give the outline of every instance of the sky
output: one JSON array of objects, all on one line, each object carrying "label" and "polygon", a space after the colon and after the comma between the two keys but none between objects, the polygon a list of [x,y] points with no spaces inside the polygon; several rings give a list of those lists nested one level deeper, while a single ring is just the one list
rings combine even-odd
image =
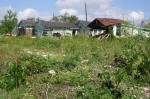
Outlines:
[{"label": "sky", "polygon": [[12,9],[13,11],[17,12],[18,18],[20,20],[33,17],[42,19],[46,20],[50,20],[52,18],[53,14],[53,12],[55,16],[62,15],[65,13],[69,13],[69,15],[75,15],[80,18],[78,19],[85,20],[85,11],[84,6],[85,2],[87,3],[88,15],[88,20],[90,21],[94,19],[95,18],[111,18],[120,19],[129,20],[136,23],[140,23],[141,21],[150,17],[150,10],[149,3],[150,5],[150,0],[0,0],[0,20],[2,19],[8,9]]}]

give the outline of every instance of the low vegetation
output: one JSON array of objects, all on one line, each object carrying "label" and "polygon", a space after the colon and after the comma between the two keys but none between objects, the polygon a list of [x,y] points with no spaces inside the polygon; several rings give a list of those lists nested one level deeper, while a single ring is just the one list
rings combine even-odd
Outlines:
[{"label": "low vegetation", "polygon": [[[144,91],[144,87],[148,87],[150,83],[150,39],[140,36],[125,38],[116,39],[114,38],[105,39],[101,41],[90,37],[84,36],[78,36],[76,37],[63,37],[60,39],[53,39],[49,37],[36,38],[26,37],[4,37],[0,38],[0,95],[1,99],[43,99],[47,98],[73,99],[71,98],[80,99],[132,99],[139,98],[148,99],[147,95]],[[46,53],[50,56],[43,57],[42,53]],[[41,51],[41,54],[36,54]],[[30,53],[27,52],[30,51]]]}]

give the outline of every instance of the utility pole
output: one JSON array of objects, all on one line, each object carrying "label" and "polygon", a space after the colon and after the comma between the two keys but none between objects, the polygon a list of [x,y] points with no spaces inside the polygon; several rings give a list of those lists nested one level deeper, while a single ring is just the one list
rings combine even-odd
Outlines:
[{"label": "utility pole", "polygon": [[53,11],[53,20],[55,16],[55,15]]},{"label": "utility pole", "polygon": [[86,22],[88,21],[87,14],[87,5],[85,1],[85,10]]}]

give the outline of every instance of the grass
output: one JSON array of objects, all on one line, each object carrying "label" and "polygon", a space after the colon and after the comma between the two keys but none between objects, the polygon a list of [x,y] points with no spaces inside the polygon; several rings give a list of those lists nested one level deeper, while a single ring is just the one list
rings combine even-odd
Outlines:
[{"label": "grass", "polygon": [[[48,94],[49,98],[62,98],[66,99],[75,98],[84,98],[88,99],[109,98],[111,99],[122,98],[122,99],[139,97],[148,98],[141,92],[140,85],[133,81],[132,76],[126,74],[124,69],[117,67],[110,66],[118,56],[124,55],[127,57],[124,51],[133,50],[133,44],[140,51],[145,55],[147,55],[149,47],[149,38],[146,39],[140,36],[135,37],[115,39],[111,39],[111,38],[100,41],[94,38],[89,37],[80,35],[76,37],[64,37],[58,40],[48,37],[37,38],[25,37],[4,37],[0,38],[0,75],[2,79],[0,83],[5,86],[0,85],[0,93],[3,99],[45,99],[48,86],[49,86]],[[51,56],[45,58],[39,55],[34,54],[32,55],[27,53],[25,49],[36,52],[42,52],[51,54],[56,55],[55,57]],[[55,70],[57,74],[53,75],[48,74],[48,70]],[[8,84],[4,82],[11,82],[10,79],[13,79],[12,83]],[[135,90],[131,90],[136,86],[140,86]],[[144,84],[145,85],[149,84],[147,80]],[[10,90],[10,84],[15,84],[12,85]],[[136,52],[135,55],[140,56]],[[119,74],[116,72],[119,71]],[[118,79],[117,81],[114,79]],[[17,82],[17,86],[15,85]]]}]

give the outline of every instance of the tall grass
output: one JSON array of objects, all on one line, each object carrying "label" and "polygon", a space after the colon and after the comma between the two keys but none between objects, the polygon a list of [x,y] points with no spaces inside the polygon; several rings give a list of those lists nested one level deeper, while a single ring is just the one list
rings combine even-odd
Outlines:
[{"label": "tall grass", "polygon": [[[98,98],[102,97],[109,98],[127,97],[134,98],[133,95],[135,94],[140,97],[144,97],[140,94],[138,94],[138,90],[134,91],[130,90],[134,85],[136,80],[132,79],[132,76],[126,74],[124,67],[127,68],[121,63],[122,68],[115,64],[116,68],[112,65],[116,59],[116,57],[125,60],[126,56],[129,59],[133,59],[133,62],[127,61],[127,64],[132,66],[131,64],[135,62],[133,58],[139,57],[143,59],[142,55],[145,55],[145,61],[142,61],[141,64],[148,63],[148,55],[150,47],[150,42],[149,38],[145,38],[141,36],[125,38],[114,39],[110,38],[100,41],[94,38],[86,36],[80,35],[75,37],[63,37],[59,39],[55,39],[48,37],[37,38],[25,37],[8,37],[0,38],[0,78],[4,77],[0,82],[3,86],[0,85],[0,93],[8,93],[2,97],[8,96],[17,97],[19,99],[22,97],[29,97],[35,99],[37,99],[45,96],[46,84],[50,83],[49,97],[62,98]],[[31,55],[24,51],[25,49],[40,51],[48,53],[52,53],[57,55],[56,57],[50,56],[46,58],[42,57],[43,56]],[[49,73],[47,74],[48,70],[52,70],[52,69],[56,71],[56,75],[54,75],[51,80]],[[15,89],[16,80],[19,84],[18,89]],[[14,83],[14,85],[8,85],[5,81]],[[12,93],[17,93],[19,89],[19,95],[13,96]],[[132,87],[127,84],[127,80],[129,84],[130,83],[134,83]],[[8,81],[12,78],[14,81]],[[3,87],[7,85],[8,89]],[[14,80],[13,77],[19,78]],[[133,52],[129,54],[128,51]],[[12,89],[8,91],[9,87]],[[147,65],[141,65],[144,67]],[[17,70],[13,68],[18,68]]]}]

